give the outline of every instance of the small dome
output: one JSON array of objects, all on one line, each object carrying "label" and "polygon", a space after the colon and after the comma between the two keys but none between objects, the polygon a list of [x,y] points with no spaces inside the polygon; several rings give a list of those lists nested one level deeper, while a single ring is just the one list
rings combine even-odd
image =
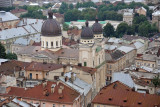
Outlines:
[{"label": "small dome", "polygon": [[86,27],[82,29],[81,36],[82,39],[93,39],[94,35],[93,37],[93,32],[91,28],[88,27],[88,21],[86,21]]},{"label": "small dome", "polygon": [[103,32],[102,26],[99,22],[98,24],[98,18],[96,18],[95,22],[92,26],[93,33],[96,34],[102,34]]},{"label": "small dome", "polygon": [[43,24],[41,30],[41,34],[44,36],[57,36],[61,35],[61,28],[59,23],[54,19],[53,18],[53,13],[50,9],[48,12],[49,17]]}]

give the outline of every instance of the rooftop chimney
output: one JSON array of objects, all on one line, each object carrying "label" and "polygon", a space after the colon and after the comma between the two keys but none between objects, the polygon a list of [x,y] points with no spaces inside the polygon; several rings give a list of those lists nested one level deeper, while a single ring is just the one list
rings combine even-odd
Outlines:
[{"label": "rooftop chimney", "polygon": [[51,93],[54,93],[56,84],[52,84],[51,89]]},{"label": "rooftop chimney", "polygon": [[65,82],[67,82],[69,78],[68,77],[67,75],[65,78]]},{"label": "rooftop chimney", "polygon": [[65,86],[60,86],[58,89],[58,94],[62,94],[64,87]]},{"label": "rooftop chimney", "polygon": [[75,79],[74,73],[72,71],[71,76],[71,82],[73,83]]},{"label": "rooftop chimney", "polygon": [[45,83],[41,83],[43,84],[43,88],[45,88],[47,85],[47,81],[43,82]]}]

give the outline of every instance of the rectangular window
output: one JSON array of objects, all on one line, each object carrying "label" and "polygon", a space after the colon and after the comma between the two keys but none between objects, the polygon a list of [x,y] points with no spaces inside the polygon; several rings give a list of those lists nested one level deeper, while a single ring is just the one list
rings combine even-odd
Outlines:
[{"label": "rectangular window", "polygon": [[30,73],[30,79],[32,79],[32,73]]},{"label": "rectangular window", "polygon": [[93,62],[93,67],[94,65],[94,60]]},{"label": "rectangular window", "polygon": [[58,46],[58,41],[56,41],[56,46]]},{"label": "rectangular window", "polygon": [[53,47],[53,42],[51,42],[51,47]]},{"label": "rectangular window", "polygon": [[48,42],[46,42],[46,46],[48,47]]},{"label": "rectangular window", "polygon": [[43,107],[45,107],[45,103],[43,103]]},{"label": "rectangular window", "polygon": [[154,64],[152,64],[152,67],[154,67]]},{"label": "rectangular window", "polygon": [[84,62],[84,66],[87,66],[87,62]]},{"label": "rectangular window", "polygon": [[112,65],[110,65],[110,70],[112,67]]},{"label": "rectangular window", "polygon": [[62,106],[65,107],[65,105]]},{"label": "rectangular window", "polygon": [[53,107],[55,107],[55,104],[53,104]]}]

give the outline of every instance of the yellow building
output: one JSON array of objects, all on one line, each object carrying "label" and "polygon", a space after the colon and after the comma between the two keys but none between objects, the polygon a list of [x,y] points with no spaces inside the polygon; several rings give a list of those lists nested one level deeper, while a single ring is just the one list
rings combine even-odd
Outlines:
[{"label": "yellow building", "polygon": [[138,15],[142,15],[146,16],[147,10],[143,7],[139,7],[141,8],[136,9],[136,13],[140,14]]}]

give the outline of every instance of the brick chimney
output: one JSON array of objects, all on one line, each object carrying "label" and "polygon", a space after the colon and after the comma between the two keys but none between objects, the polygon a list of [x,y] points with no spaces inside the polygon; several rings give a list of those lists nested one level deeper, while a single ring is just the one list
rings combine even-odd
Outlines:
[{"label": "brick chimney", "polygon": [[47,81],[46,81],[42,83],[44,89],[47,85]]}]

